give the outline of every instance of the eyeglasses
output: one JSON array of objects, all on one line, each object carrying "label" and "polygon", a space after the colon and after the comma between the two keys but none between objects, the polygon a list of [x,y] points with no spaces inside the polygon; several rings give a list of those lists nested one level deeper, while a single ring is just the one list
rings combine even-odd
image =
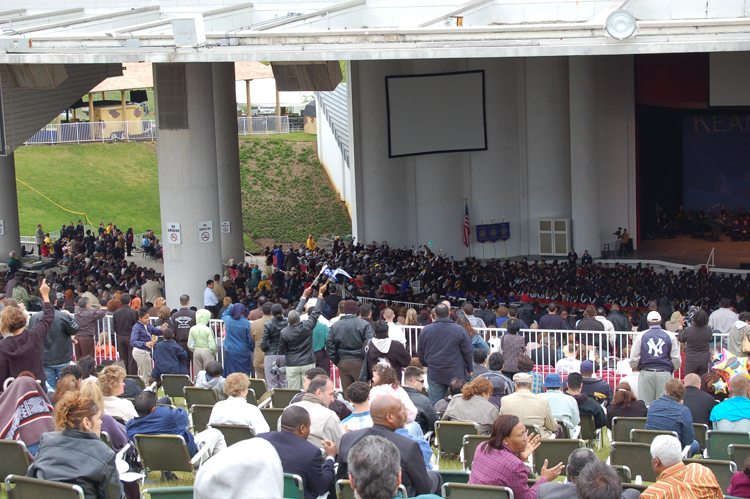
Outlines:
[{"label": "eyeglasses", "polygon": [[424,384],[424,379],[416,379],[418,380],[414,380],[420,383]]}]

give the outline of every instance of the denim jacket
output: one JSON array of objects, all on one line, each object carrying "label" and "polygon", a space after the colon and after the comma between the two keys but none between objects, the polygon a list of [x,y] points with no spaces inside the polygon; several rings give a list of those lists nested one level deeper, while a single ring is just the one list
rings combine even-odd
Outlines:
[{"label": "denim jacket", "polygon": [[673,398],[665,394],[655,401],[649,406],[645,429],[650,430],[675,431],[677,434],[683,447],[692,444],[695,438],[692,415],[688,407],[681,404]]}]

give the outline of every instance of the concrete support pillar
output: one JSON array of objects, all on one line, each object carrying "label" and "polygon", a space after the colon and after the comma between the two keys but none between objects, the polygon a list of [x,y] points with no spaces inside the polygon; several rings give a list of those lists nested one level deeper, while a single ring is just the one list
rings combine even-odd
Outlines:
[{"label": "concrete support pillar", "polygon": [[230,222],[230,232],[227,234],[220,230],[223,262],[233,259],[237,262],[244,262],[244,246],[239,156],[237,112],[234,63],[213,63],[213,89],[217,162],[220,218],[222,222]]},{"label": "concrete support pillar", "polygon": [[569,57],[570,125],[571,157],[572,233],[573,246],[580,256],[586,248],[595,258],[601,255],[600,214],[598,122],[597,62],[596,57]]},{"label": "concrete support pillar", "polygon": [[[154,63],[154,79],[158,133],[157,148],[162,229],[164,236],[164,263],[166,282],[166,298],[169,307],[178,307],[180,294],[189,294],[192,305],[202,309],[204,284],[222,269],[216,142],[213,97],[212,63],[169,63],[169,70],[162,70]],[[213,242],[200,242],[199,224],[205,222],[212,223]],[[181,244],[170,244],[169,223],[180,223]],[[164,100],[159,99],[164,91]]]},{"label": "concrete support pillar", "polygon": [[18,206],[15,175],[15,168],[14,153],[4,157],[0,155],[0,218],[3,222],[4,231],[4,235],[0,235],[0,261],[5,262],[10,252],[15,251],[18,257],[21,258],[21,251]]}]

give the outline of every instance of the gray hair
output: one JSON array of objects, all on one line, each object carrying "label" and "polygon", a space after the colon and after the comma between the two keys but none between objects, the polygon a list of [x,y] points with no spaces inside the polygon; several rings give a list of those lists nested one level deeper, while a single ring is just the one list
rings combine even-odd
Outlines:
[{"label": "gray hair", "polygon": [[348,453],[348,471],[352,479],[356,495],[360,499],[391,499],[396,496],[398,485],[398,474],[400,470],[400,453],[395,444],[380,436],[368,436],[361,439]]},{"label": "gray hair", "polygon": [[587,464],[576,481],[577,495],[578,499],[620,499],[622,495],[622,483],[620,477],[614,469],[603,461],[596,459],[592,462]]},{"label": "gray hair", "polygon": [[680,441],[676,437],[669,435],[659,435],[651,442],[650,451],[652,458],[658,458],[659,460],[664,466],[669,467],[681,462],[681,453],[682,449]]},{"label": "gray hair", "polygon": [[573,482],[579,476],[586,465],[598,459],[595,453],[590,448],[580,448],[573,451],[570,455],[568,459],[567,471],[569,479]]},{"label": "gray hair", "polygon": [[82,296],[81,296],[78,301],[78,304],[79,308],[86,308],[89,304],[90,301],[88,297]]},{"label": "gray hair", "polygon": [[300,322],[300,314],[295,310],[293,310],[289,312],[288,317],[288,322],[289,326],[297,326]]}]

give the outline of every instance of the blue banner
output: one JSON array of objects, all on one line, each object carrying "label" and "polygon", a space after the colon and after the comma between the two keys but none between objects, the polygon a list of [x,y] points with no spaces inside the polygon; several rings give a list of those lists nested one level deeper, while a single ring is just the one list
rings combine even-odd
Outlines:
[{"label": "blue banner", "polygon": [[494,226],[490,231],[490,239],[493,243],[498,240],[507,241],[510,237],[510,222],[503,222],[492,225]]},{"label": "blue banner", "polygon": [[476,225],[476,238],[477,242],[482,243],[486,243],[489,239],[489,229],[490,225],[485,224],[483,225]]}]

